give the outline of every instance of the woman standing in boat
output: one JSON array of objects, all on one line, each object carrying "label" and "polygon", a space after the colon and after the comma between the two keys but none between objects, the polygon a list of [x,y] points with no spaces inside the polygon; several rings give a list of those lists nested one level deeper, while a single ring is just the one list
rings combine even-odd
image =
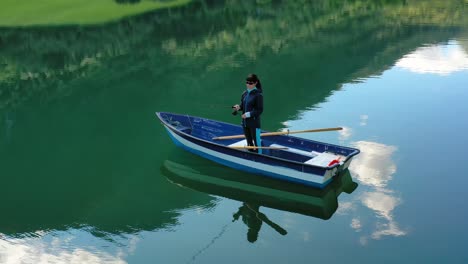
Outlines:
[{"label": "woman standing in boat", "polygon": [[[235,110],[233,113],[235,115],[240,109],[242,112],[242,125],[244,133],[248,146],[261,146],[261,141],[260,137],[261,127],[260,117],[263,111],[263,103],[262,86],[260,81],[256,74],[249,74],[246,79],[246,91],[244,91],[241,97],[241,103],[233,106]],[[248,149],[251,151],[255,151],[261,154],[262,153],[261,148],[254,150]]]}]

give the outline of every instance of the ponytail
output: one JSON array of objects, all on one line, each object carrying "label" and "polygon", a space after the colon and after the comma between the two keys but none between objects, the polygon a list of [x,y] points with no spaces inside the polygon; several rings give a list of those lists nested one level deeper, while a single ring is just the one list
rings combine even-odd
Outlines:
[{"label": "ponytail", "polygon": [[260,80],[258,79],[256,87],[261,93],[262,91],[262,86]]}]

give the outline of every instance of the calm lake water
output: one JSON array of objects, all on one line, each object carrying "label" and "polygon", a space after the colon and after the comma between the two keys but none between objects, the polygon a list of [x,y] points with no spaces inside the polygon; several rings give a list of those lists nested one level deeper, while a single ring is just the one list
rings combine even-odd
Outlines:
[{"label": "calm lake water", "polygon": [[[372,263],[468,263],[467,193],[468,103],[468,1],[372,1],[196,1],[181,7],[157,11],[102,25],[0,28],[0,263]],[[296,130],[342,126],[343,131],[305,134],[301,137],[358,148],[362,151],[353,161],[349,170],[323,192],[268,180],[226,168],[183,151],[174,145],[155,115],[156,110],[182,113],[235,123],[239,123],[239,116],[232,116],[230,106],[238,101],[245,86],[245,76],[252,72],[259,74],[264,87],[265,105],[263,129],[273,131],[284,129]]]}]

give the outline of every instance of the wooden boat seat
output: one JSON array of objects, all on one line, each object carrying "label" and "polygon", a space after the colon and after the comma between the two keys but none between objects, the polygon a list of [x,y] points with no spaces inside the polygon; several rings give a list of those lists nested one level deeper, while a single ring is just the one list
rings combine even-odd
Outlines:
[{"label": "wooden boat seat", "polygon": [[239,141],[231,144],[227,146],[232,147],[242,147],[247,146],[247,142],[245,138],[244,140]]},{"label": "wooden boat seat", "polygon": [[318,153],[314,151],[310,152],[293,148],[277,144],[271,144],[270,147],[286,148],[283,151],[291,152],[305,156],[312,157],[314,157],[318,155]]},{"label": "wooden boat seat", "polygon": [[344,157],[342,157],[342,156],[327,152],[322,152],[324,153],[313,151],[306,151],[293,148],[277,144],[272,144],[271,147],[283,147],[288,148],[282,151],[285,151],[290,152],[298,154],[305,156],[311,157],[311,158],[304,161],[304,163],[318,166],[327,167],[334,160],[338,160]]}]

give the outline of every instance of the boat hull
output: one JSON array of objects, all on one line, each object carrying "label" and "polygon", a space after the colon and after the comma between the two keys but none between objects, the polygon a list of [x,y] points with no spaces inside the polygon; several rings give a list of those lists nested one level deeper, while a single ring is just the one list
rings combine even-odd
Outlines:
[{"label": "boat hull", "polygon": [[316,173],[306,172],[296,170],[282,166],[262,163],[251,159],[248,155],[259,155],[246,152],[246,158],[233,156],[204,146],[194,138],[186,136],[182,133],[165,125],[166,129],[174,143],[178,146],[190,152],[223,165],[250,173],[262,175],[290,182],[311,186],[317,188],[325,188],[332,180],[335,175],[349,166],[351,159],[347,160],[343,165],[337,166],[330,169],[317,169]]}]

